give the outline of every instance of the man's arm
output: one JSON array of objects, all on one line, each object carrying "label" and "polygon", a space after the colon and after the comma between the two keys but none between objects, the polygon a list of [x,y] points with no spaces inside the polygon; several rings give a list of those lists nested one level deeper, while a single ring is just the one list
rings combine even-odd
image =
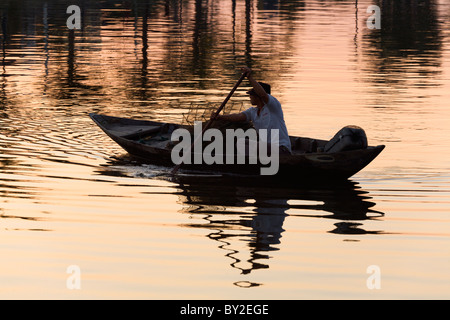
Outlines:
[{"label": "man's arm", "polygon": [[257,81],[253,78],[251,69],[247,67],[244,67],[241,69],[243,73],[246,73],[246,75],[251,85],[255,91],[258,96],[262,99],[264,103],[267,103],[269,101],[269,97],[267,93],[266,92]]},{"label": "man's arm", "polygon": [[246,121],[247,119],[246,115],[243,113],[234,113],[236,114],[218,115],[216,118],[216,120],[222,120],[234,122],[239,122]]}]

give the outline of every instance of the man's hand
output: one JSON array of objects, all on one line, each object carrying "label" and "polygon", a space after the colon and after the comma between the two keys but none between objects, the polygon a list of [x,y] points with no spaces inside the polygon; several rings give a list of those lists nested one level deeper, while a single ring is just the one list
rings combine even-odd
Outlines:
[{"label": "man's hand", "polygon": [[248,77],[246,78],[250,77],[252,70],[248,67],[242,67],[241,70],[242,73],[246,75],[244,76]]}]

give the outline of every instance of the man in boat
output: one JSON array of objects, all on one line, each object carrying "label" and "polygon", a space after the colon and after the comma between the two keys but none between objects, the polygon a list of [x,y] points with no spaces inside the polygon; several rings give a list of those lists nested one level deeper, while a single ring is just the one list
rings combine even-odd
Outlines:
[{"label": "man in boat", "polygon": [[279,141],[277,142],[279,146],[279,154],[291,154],[291,145],[280,102],[276,98],[271,95],[271,85],[262,82],[258,82],[253,78],[251,68],[245,67],[240,70],[245,74],[251,85],[252,89],[246,92],[249,93],[251,104],[256,107],[251,107],[240,113],[222,115],[218,115],[215,119],[234,122],[251,121],[256,130],[267,129],[268,134],[267,141],[272,142],[270,136],[271,129],[279,129]]}]

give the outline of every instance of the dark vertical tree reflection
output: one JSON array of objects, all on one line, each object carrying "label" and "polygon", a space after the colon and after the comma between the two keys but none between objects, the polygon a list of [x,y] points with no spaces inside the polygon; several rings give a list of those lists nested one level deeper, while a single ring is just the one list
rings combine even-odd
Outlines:
[{"label": "dark vertical tree reflection", "polygon": [[[363,52],[365,56],[367,72],[378,74],[378,76],[370,78],[378,83],[385,83],[398,87],[407,87],[411,86],[422,87],[435,85],[434,77],[440,73],[442,54],[442,37],[440,29],[440,24],[437,13],[437,4],[434,0],[404,1],[383,0],[377,2],[381,9],[382,26],[380,30],[370,30],[364,27]],[[415,81],[408,81],[413,77]],[[403,68],[407,64],[409,68]]]},{"label": "dark vertical tree reflection", "polygon": [[[229,88],[236,82],[239,66],[246,65],[258,71],[258,79],[264,79],[275,85],[284,79],[285,74],[295,63],[291,56],[297,54],[296,42],[303,37],[302,19],[313,6],[326,8],[343,7],[355,16],[355,32],[348,37],[353,40],[356,54],[355,69],[362,70],[358,76],[371,83],[399,87],[428,87],[436,84],[435,77],[439,74],[442,60],[442,22],[438,17],[436,0],[403,1],[381,0],[374,2],[382,8],[382,30],[370,30],[362,26],[364,14],[358,12],[365,3],[357,1],[258,0],[183,0],[81,1],[83,30],[68,30],[66,26],[68,2],[62,1],[45,1],[5,0],[0,3],[1,24],[2,100],[6,100],[8,67],[14,64],[21,52],[31,52],[40,57],[29,63],[44,65],[39,75],[43,94],[52,99],[73,99],[89,96],[94,103],[100,101],[105,105],[120,104],[139,107],[155,104],[159,108],[173,101],[177,102],[204,101],[212,90]],[[8,51],[9,40],[15,38],[14,50]]]}]

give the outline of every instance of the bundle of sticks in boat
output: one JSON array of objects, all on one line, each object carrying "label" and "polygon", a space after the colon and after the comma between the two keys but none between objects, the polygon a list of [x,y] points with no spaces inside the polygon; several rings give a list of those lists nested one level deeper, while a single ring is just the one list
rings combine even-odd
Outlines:
[{"label": "bundle of sticks in boat", "polygon": [[[182,124],[187,125],[193,125],[195,121],[199,121],[206,122],[210,120],[212,113],[216,111],[219,107],[221,103],[219,102],[208,102],[204,104],[191,103],[189,107],[189,111],[183,114]],[[239,112],[243,111],[243,102],[229,101],[222,110],[221,114],[227,114]]]}]

